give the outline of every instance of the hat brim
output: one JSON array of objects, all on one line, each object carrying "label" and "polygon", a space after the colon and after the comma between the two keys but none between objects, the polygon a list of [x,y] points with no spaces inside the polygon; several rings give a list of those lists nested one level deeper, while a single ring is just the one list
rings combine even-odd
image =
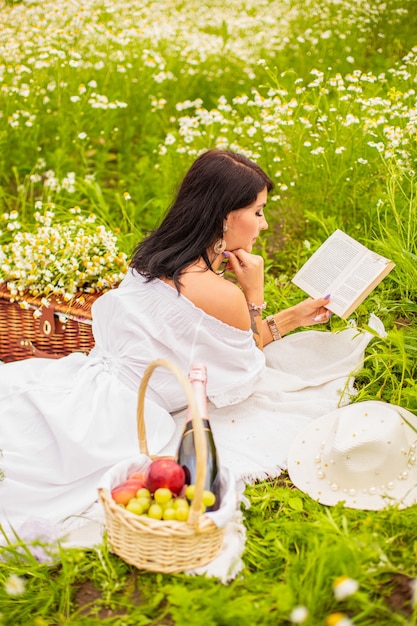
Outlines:
[{"label": "hat brim", "polygon": [[348,489],[332,490],[330,485],[317,476],[317,456],[320,445],[335,433],[335,429],[341,412],[357,415],[358,410],[366,418],[366,414],[372,411],[393,411],[411,425],[406,432],[410,447],[417,442],[417,416],[402,407],[378,401],[363,401],[344,406],[314,420],[303,429],[295,438],[291,446],[288,457],[288,471],[290,478],[294,485],[319,503],[332,506],[342,502],[349,508],[368,510],[379,510],[391,505],[397,505],[402,509],[417,503],[417,465],[413,466],[409,480],[403,481],[396,481],[393,489],[384,494],[371,494],[365,489],[350,496]]}]

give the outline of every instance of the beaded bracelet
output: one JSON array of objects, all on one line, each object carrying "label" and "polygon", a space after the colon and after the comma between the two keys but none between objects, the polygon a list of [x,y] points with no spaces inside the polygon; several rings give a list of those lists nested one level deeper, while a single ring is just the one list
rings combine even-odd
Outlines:
[{"label": "beaded bracelet", "polygon": [[266,302],[261,303],[263,304],[257,305],[254,303],[247,302],[247,307],[248,305],[249,310],[255,310],[259,312],[260,312],[265,309],[267,305]]}]

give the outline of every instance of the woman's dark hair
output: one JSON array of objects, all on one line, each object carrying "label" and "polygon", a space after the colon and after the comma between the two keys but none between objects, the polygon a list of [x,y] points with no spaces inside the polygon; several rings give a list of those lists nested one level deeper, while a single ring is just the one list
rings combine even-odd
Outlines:
[{"label": "woman's dark hair", "polygon": [[180,291],[180,277],[183,269],[201,257],[205,260],[208,269],[212,268],[206,252],[223,234],[223,226],[226,216],[232,211],[247,207],[255,201],[259,192],[266,187],[269,193],[273,187],[273,183],[258,165],[242,155],[229,151],[213,149],[207,151],[198,157],[187,172],[180,186],[175,199],[159,227],[137,245],[130,265],[150,281],[156,278],[166,277],[172,279],[178,291]]}]

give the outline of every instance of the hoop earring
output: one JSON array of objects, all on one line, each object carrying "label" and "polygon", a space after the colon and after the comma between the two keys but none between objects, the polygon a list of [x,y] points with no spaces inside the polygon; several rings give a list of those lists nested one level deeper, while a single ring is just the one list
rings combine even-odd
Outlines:
[{"label": "hoop earring", "polygon": [[215,243],[213,247],[213,250],[216,255],[219,255],[223,253],[226,248],[226,242],[223,238],[219,238]]}]

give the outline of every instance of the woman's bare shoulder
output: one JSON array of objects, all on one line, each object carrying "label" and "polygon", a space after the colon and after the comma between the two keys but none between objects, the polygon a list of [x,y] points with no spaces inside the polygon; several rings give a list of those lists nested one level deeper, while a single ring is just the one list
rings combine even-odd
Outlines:
[{"label": "woman's bare shoulder", "polygon": [[183,295],[208,314],[218,319],[227,324],[238,328],[242,330],[250,330],[250,318],[246,303],[244,294],[238,286],[232,282],[210,271],[205,271],[197,274],[187,274],[182,278],[183,287],[182,291]]}]

